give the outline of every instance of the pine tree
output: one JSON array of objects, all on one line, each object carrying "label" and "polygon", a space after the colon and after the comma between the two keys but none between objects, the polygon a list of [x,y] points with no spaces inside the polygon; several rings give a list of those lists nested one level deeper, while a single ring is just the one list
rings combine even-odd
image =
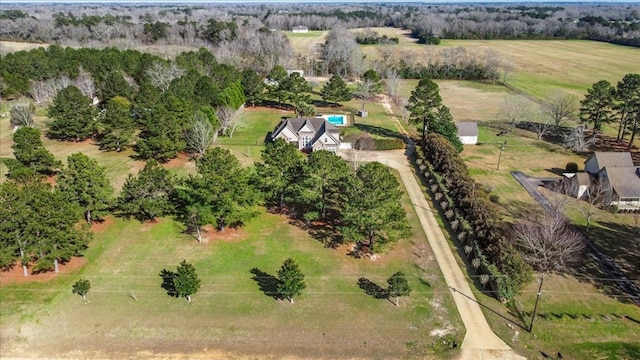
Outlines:
[{"label": "pine tree", "polygon": [[103,128],[99,143],[101,150],[110,150],[121,151],[125,149],[132,141],[135,129],[135,123],[131,115],[131,102],[122,96],[117,96],[107,101],[104,111],[101,115],[101,121]]},{"label": "pine tree", "polygon": [[157,217],[165,215],[169,213],[171,208],[169,197],[170,193],[173,191],[174,179],[170,172],[153,159],[146,163],[144,168],[135,176],[130,173],[117,200],[117,206],[123,215],[128,216],[132,216],[141,221],[153,220]]},{"label": "pine tree", "polygon": [[90,281],[86,279],[80,279],[73,284],[72,289],[72,293],[82,296],[83,300],[86,300],[86,295],[89,291],[91,287]]},{"label": "pine tree", "polygon": [[177,296],[181,297],[185,297],[191,303],[191,295],[197,293],[201,285],[201,281],[196,274],[195,267],[191,264],[183,260],[178,267],[174,275],[173,283]]},{"label": "pine tree", "polygon": [[284,262],[281,268],[278,272],[278,278],[279,282],[277,286],[277,293],[283,298],[287,299],[292,303],[294,302],[293,297],[301,294],[302,290],[306,288],[306,284],[304,282],[304,275],[300,270],[296,262],[292,259],[288,257]]},{"label": "pine tree", "polygon": [[40,132],[36,129],[31,127],[20,127],[13,135],[14,144],[12,146],[14,151],[15,161],[7,161],[9,169],[9,177],[12,177],[12,173],[20,167],[24,167],[38,174],[51,174],[56,169],[62,166],[61,162],[56,160],[52,154],[44,147],[40,136]]},{"label": "pine tree", "polygon": [[591,123],[593,127],[593,139],[595,139],[598,131],[601,131],[604,124],[612,122],[614,119],[613,108],[613,96],[615,90],[608,81],[602,80],[593,84],[592,87],[587,90],[587,94],[581,102],[580,117],[583,122]]},{"label": "pine tree", "polygon": [[442,99],[439,93],[439,89],[437,84],[428,78],[424,78],[419,81],[417,86],[412,92],[408,104],[406,108],[410,113],[409,121],[417,124],[422,123],[422,138],[424,139],[429,130],[429,126],[437,119],[437,110],[442,104]]},{"label": "pine tree", "polygon": [[351,99],[352,95],[343,79],[337,75],[333,75],[329,80],[323,87],[321,91],[322,99],[333,104],[338,105],[342,101],[347,101]]},{"label": "pine tree", "polygon": [[63,169],[58,180],[58,187],[62,193],[66,195],[69,201],[77,203],[83,209],[85,220],[91,224],[93,220],[100,219],[108,211],[113,193],[113,189],[107,177],[105,168],[98,165],[96,161],[81,153],[76,153],[69,156],[67,162],[67,168]]},{"label": "pine tree", "polygon": [[408,282],[403,273],[404,272],[395,272],[387,281],[388,284],[387,293],[389,297],[396,297],[394,304],[398,306],[400,296],[408,296],[412,290],[408,283]]},{"label": "pine tree", "polygon": [[92,105],[92,100],[83,95],[77,87],[70,86],[58,92],[48,110],[48,116],[53,120],[46,124],[48,128],[47,135],[58,140],[71,141],[82,141],[93,135],[95,128],[94,123],[95,111]]}]

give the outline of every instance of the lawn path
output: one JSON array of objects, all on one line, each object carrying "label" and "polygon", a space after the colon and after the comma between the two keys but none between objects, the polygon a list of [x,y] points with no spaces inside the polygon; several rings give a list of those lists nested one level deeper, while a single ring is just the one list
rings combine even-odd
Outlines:
[{"label": "lawn path", "polygon": [[[466,334],[461,346],[462,350],[460,358],[465,360],[516,359],[525,359],[518,355],[503,341],[495,335],[489,326],[480,307],[473,294],[464,274],[458,265],[449,244],[436,219],[435,214],[426,199],[408,161],[407,156],[411,155],[414,149],[413,143],[409,145],[406,151],[397,150],[391,151],[362,151],[361,161],[378,161],[398,171],[424,230],[447,284],[452,290],[453,297],[466,329]],[[387,99],[385,108],[391,117],[395,120]],[[405,131],[400,125],[400,133]]]}]

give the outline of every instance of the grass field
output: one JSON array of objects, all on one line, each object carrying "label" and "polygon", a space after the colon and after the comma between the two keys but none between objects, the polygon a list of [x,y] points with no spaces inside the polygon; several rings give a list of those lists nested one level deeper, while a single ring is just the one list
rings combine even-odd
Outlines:
[{"label": "grass field", "polygon": [[[403,199],[416,235],[410,239],[401,241],[395,249],[374,261],[348,257],[346,248],[328,249],[300,229],[289,224],[286,218],[264,212],[237,233],[202,244],[183,234],[181,226],[166,218],[152,225],[112,218],[100,231],[86,255],[88,263],[78,272],[59,276],[50,282],[13,285],[2,284],[3,300],[0,304],[2,354],[47,354],[51,356],[66,354],[91,354],[95,356],[132,356],[139,351],[154,354],[205,352],[209,350],[233,352],[234,356],[277,358],[289,355],[318,358],[351,357],[381,358],[421,356],[449,357],[455,353],[434,352],[431,345],[445,332],[461,340],[464,333],[450,296],[408,200]],[[267,283],[287,256],[296,259],[306,276],[307,290],[293,303],[274,299],[263,293],[251,270],[257,267]],[[203,282],[202,287],[190,305],[185,300],[170,297],[160,288],[161,280],[159,273],[164,269],[173,270],[182,258],[194,263]],[[391,302],[372,298],[358,288],[357,281],[362,276],[384,287],[387,276],[400,269],[407,275],[414,292],[396,308]],[[90,280],[93,285],[86,303],[70,291],[72,282],[81,276]]]}]

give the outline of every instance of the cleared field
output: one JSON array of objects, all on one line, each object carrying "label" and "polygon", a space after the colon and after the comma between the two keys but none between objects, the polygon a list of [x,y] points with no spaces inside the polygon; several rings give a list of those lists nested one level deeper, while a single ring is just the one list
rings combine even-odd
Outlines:
[{"label": "cleared field", "polygon": [[615,84],[626,74],[640,72],[640,49],[592,41],[573,40],[561,41],[519,41],[499,40],[483,41],[445,40],[442,45],[452,47],[462,46],[466,48],[480,52],[491,49],[501,55],[503,61],[514,65],[515,69],[508,83],[530,95],[543,99],[556,90],[561,90],[581,96],[586,93],[586,89],[599,80],[607,80]]},{"label": "cleared field", "polygon": [[42,47],[46,48],[50,45],[46,43],[32,43],[22,42],[4,41],[0,41],[0,53],[4,53],[15,52],[25,50],[30,50],[36,48]]},{"label": "cleared field", "polygon": [[[264,212],[241,230],[221,237],[213,235],[203,245],[182,233],[182,227],[167,218],[153,224],[111,219],[96,233],[96,238],[86,255],[87,265],[78,272],[58,276],[48,283],[2,284],[3,300],[0,304],[1,336],[3,356],[48,356],[150,358],[163,358],[172,353],[232,352],[224,358],[283,358],[290,356],[309,358],[402,358],[416,356],[423,358],[450,358],[455,352],[433,352],[431,345],[447,332],[461,341],[464,333],[448,290],[417,221],[410,202],[405,198],[403,202],[416,235],[410,239],[401,241],[395,249],[375,260],[355,259],[347,255],[348,248],[329,249],[281,216]],[[286,257],[295,258],[306,276],[307,290],[293,303],[275,299],[263,292]],[[203,283],[192,303],[168,296],[161,288],[161,269],[173,270],[183,258],[195,264]],[[400,306],[367,295],[357,286],[358,278],[364,277],[381,286],[386,286],[385,280],[396,271],[406,272],[414,294],[400,300]],[[71,293],[71,284],[79,277],[88,278],[93,285],[86,302]]]},{"label": "cleared field", "polygon": [[319,57],[320,45],[323,43],[328,31],[310,31],[306,33],[295,33],[288,31],[282,31],[288,38],[295,52],[299,54],[313,58]]}]

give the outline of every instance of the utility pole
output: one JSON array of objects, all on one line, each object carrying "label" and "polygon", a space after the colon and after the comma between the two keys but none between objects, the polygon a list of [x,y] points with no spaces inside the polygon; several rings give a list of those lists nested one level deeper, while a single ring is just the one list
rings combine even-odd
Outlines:
[{"label": "utility pole", "polygon": [[499,168],[501,160],[502,153],[505,148],[505,147],[507,143],[505,140],[503,144],[501,144],[500,149],[499,157],[496,170],[499,170]]},{"label": "utility pole", "polygon": [[531,321],[528,332],[531,333],[533,328],[534,321],[536,316],[539,299],[542,293],[541,292],[542,287],[544,278],[543,274],[539,281],[539,288],[537,294],[536,300],[532,316]]}]

